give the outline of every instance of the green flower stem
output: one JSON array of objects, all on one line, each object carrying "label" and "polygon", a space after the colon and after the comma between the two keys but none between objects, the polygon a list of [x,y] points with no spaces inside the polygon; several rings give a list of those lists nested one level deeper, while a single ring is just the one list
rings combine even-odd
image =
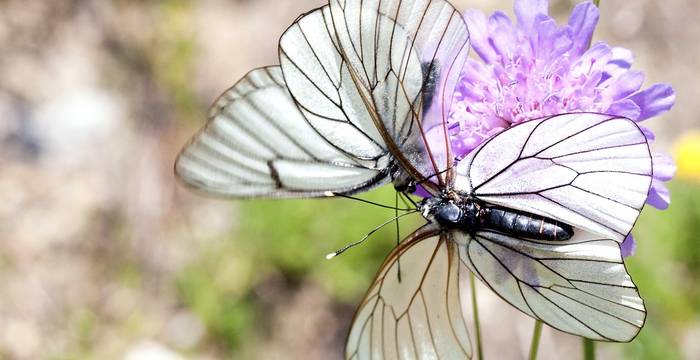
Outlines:
[{"label": "green flower stem", "polygon": [[477,360],[483,360],[480,323],[478,313],[478,308],[476,295],[475,276],[470,272],[470,280],[472,300],[472,307],[475,326],[475,330],[477,355]]},{"label": "green flower stem", "polygon": [[600,0],[593,0],[593,3],[598,7],[600,7]]},{"label": "green flower stem", "polygon": [[537,359],[538,350],[541,337],[542,328],[543,322],[536,319],[531,342],[530,351],[528,359],[533,360]]},{"label": "green flower stem", "polygon": [[595,352],[595,342],[592,340],[585,338],[582,339],[583,347],[583,359],[586,360],[595,360],[596,357]]}]

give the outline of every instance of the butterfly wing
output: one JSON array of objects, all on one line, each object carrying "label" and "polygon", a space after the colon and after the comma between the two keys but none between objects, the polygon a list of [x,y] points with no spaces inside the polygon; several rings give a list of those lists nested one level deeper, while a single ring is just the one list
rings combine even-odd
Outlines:
[{"label": "butterfly wing", "polygon": [[[423,159],[411,159],[414,166],[426,177],[435,174],[440,174],[431,180],[444,184],[449,175],[443,172],[453,166],[446,121],[450,113],[454,90],[459,80],[469,49],[469,33],[460,13],[446,0],[373,1],[359,0],[331,0],[330,5],[339,40],[353,67],[365,70],[368,85],[377,82],[381,83],[381,72],[371,72],[372,68],[376,69],[375,54],[387,50],[386,42],[372,40],[377,35],[376,39],[388,38],[391,33],[395,39],[398,35],[397,27],[410,38],[410,52],[394,51],[394,56],[399,55],[404,62],[407,55],[419,57],[423,78],[420,98],[412,103],[413,129],[421,136],[407,137],[391,128],[386,120],[381,124],[406,153],[415,152],[415,148],[425,149]],[[391,27],[381,26],[382,15],[392,20]],[[393,84],[389,81],[387,95],[390,100],[395,92]],[[377,100],[376,104],[381,105],[381,101]],[[399,79],[403,80],[399,71]],[[383,119],[391,119],[383,115]]]},{"label": "butterfly wing", "polygon": [[623,263],[618,242],[582,232],[566,243],[553,243],[538,242],[489,231],[479,231],[473,238],[466,233],[456,232],[451,233],[455,242],[464,245],[459,247],[459,258],[471,271],[502,298],[526,314],[562,331],[596,340],[622,342],[630,341],[637,335],[644,323],[646,315],[644,304]]},{"label": "butterfly wing", "polygon": [[182,181],[191,187],[214,195],[240,198],[255,197],[270,197],[281,198],[326,196],[328,192],[343,193],[354,193],[388,182],[387,172],[377,162],[368,162],[360,153],[347,150],[364,135],[356,131],[345,131],[344,136],[331,142],[316,131],[298,109],[286,88],[280,67],[274,66],[252,71],[219,98],[210,110],[208,123],[183,149],[175,163],[175,172]]},{"label": "butterfly wing", "polygon": [[646,200],[652,179],[652,161],[646,137],[633,121],[608,115],[585,113],[560,115],[526,122],[508,129],[488,140],[457,165],[455,187],[458,192],[475,197],[486,202],[549,217],[587,231],[621,242],[630,232]]},{"label": "butterfly wing", "polygon": [[[331,1],[330,5],[320,8],[301,17],[285,32],[280,41],[280,60],[285,79],[294,98],[304,114],[319,132],[331,140],[342,137],[345,131],[355,129],[365,134],[365,141],[354,145],[369,159],[379,159],[391,155],[415,180],[433,176],[448,165],[437,166],[439,149],[449,149],[444,140],[440,146],[428,144],[428,124],[421,124],[425,110],[444,115],[467,52],[468,33],[459,13],[445,1],[405,1],[398,3],[384,4],[374,1]],[[438,140],[447,138],[443,136],[432,136]]]},{"label": "butterfly wing", "polygon": [[[355,315],[346,345],[346,358],[355,360],[368,359],[460,359],[471,358],[472,351],[460,301],[460,293],[465,291],[467,270],[460,264],[455,244],[448,242],[446,236],[428,225],[417,231],[402,243],[388,256]],[[399,257],[401,270],[400,282],[397,274]]]}]

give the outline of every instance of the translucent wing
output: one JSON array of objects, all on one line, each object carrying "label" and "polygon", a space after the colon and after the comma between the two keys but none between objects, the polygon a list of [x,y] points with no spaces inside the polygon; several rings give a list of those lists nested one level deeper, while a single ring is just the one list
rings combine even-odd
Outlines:
[{"label": "translucent wing", "polygon": [[[426,145],[428,133],[421,121],[424,109],[441,114],[448,101],[438,95],[449,93],[449,101],[466,54],[468,35],[463,21],[457,12],[444,1],[407,1],[379,6],[379,2],[332,1],[331,4],[304,15],[287,30],[280,40],[280,62],[289,89],[302,111],[317,130],[331,140],[342,137],[345,131],[354,130],[362,132],[365,136],[364,142],[352,145],[368,159],[379,159],[390,155],[415,179],[422,179],[438,172],[437,158]],[[444,140],[440,148],[447,149]]]},{"label": "translucent wing", "polygon": [[483,144],[457,165],[456,190],[487,202],[549,217],[569,224],[575,227],[621,242],[631,230],[646,200],[652,179],[652,161],[646,138],[636,124],[631,120],[599,114],[582,113],[562,115],[526,122],[511,128],[495,136]]},{"label": "translucent wing", "polygon": [[[377,69],[375,54],[389,50],[386,43],[381,42],[383,32],[391,32],[395,39],[398,34],[395,29],[399,28],[409,37],[411,52],[397,52],[402,58],[417,56],[421,65],[423,80],[421,95],[412,105],[413,125],[418,125],[416,130],[421,135],[408,138],[406,143],[403,133],[393,131],[386,119],[391,117],[382,116],[384,127],[397,143],[403,146],[405,151],[411,153],[417,148],[424,149],[426,157],[411,160],[424,176],[440,174],[436,180],[442,184],[448,175],[442,172],[452,167],[452,156],[448,141],[448,132],[446,120],[450,114],[453,94],[469,50],[469,33],[460,13],[446,0],[418,0],[400,1],[360,0],[331,0],[330,4],[335,27],[339,40],[352,67],[358,69],[364,84],[371,87],[374,82],[382,83],[382,72],[372,71]],[[381,26],[381,16],[389,17],[394,23],[392,27]],[[397,91],[390,82],[388,95],[391,100]],[[399,71],[399,80],[404,80]],[[379,105],[380,115],[384,113]]]},{"label": "translucent wing", "polygon": [[465,244],[459,247],[461,261],[479,278],[505,300],[526,314],[562,331],[596,340],[623,342],[631,341],[643,326],[646,315],[644,304],[624,265],[618,244],[615,240],[601,239],[580,232],[574,239],[565,243],[549,243],[537,242],[488,231],[480,231],[472,238],[467,234],[459,232],[452,233],[456,243]]},{"label": "translucent wing", "polygon": [[[415,232],[389,255],[357,311],[346,343],[346,358],[355,360],[370,359],[458,359],[471,358],[472,352],[467,329],[461,309],[460,292],[467,291],[461,286],[466,286],[467,270],[460,264],[455,244],[448,242],[446,236],[427,226]],[[401,265],[401,282],[397,273],[399,256]]]},{"label": "translucent wing", "polygon": [[386,167],[352,152],[351,145],[364,135],[356,131],[345,131],[343,138],[334,139],[332,143],[318,133],[298,110],[287,90],[279,67],[268,67],[252,71],[219,98],[210,111],[208,124],[184,148],[176,161],[175,172],[181,180],[193,188],[216,195],[241,198],[250,197],[302,197],[325,196],[327,192],[350,193],[361,191],[388,181]]}]

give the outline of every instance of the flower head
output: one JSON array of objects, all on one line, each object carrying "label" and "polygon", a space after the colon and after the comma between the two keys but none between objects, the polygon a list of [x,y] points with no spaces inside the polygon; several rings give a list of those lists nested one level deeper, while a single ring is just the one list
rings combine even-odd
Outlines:
[{"label": "flower head", "polygon": [[[515,0],[516,24],[502,12],[495,12],[489,17],[476,10],[466,11],[465,18],[471,34],[472,47],[481,60],[468,59],[454,97],[449,123],[452,147],[458,157],[470,152],[485,139],[515,124],[545,116],[571,112],[593,112],[619,115],[640,122],[669,110],[675,102],[675,93],[669,85],[657,83],[643,90],[644,73],[632,69],[633,55],[629,50],[600,42],[590,46],[599,15],[598,8],[590,2],[583,2],[575,7],[567,24],[559,25],[548,14],[548,0]],[[670,202],[669,193],[663,182],[670,180],[676,169],[671,157],[654,153],[654,180],[647,202],[658,208],[666,208]],[[653,132],[641,127],[650,142],[654,138]]]},{"label": "flower head", "polygon": [[[610,46],[602,42],[590,45],[599,17],[598,7],[588,1],[578,4],[574,9],[567,24],[559,25],[548,14],[548,0],[515,0],[515,23],[502,12],[495,12],[489,17],[476,10],[466,11],[465,17],[471,36],[472,46],[481,61],[468,59],[455,93],[449,121],[452,148],[458,157],[464,156],[479,145],[482,141],[511,126],[532,119],[569,112],[594,112],[623,116],[639,123],[669,110],[675,102],[675,93],[669,84],[656,84],[642,90],[644,73],[632,69],[633,55],[628,49]],[[664,183],[672,178],[676,169],[673,159],[663,154],[653,153],[654,180],[646,202],[659,209],[666,209],[670,202],[670,194]],[[630,234],[622,246],[624,256],[632,255],[636,246]],[[654,134],[647,128],[640,126],[649,141],[654,141]]]}]

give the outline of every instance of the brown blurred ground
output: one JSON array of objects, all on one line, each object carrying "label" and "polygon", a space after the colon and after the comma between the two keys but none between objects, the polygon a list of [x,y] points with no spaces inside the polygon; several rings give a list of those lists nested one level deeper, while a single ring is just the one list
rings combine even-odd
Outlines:
[{"label": "brown blurred ground", "polygon": [[[217,235],[236,229],[236,209],[228,203],[195,197],[174,183],[171,166],[180,146],[204,120],[205,108],[215,97],[253,67],[276,63],[277,38],[298,15],[324,1],[221,0],[177,1],[0,0],[0,280],[0,358],[15,359],[111,358],[158,359],[239,357],[324,359],[337,358],[351,307],[339,306],[312,281],[290,289],[269,283],[273,311],[269,336],[233,355],[208,339],[207,330],[201,319],[186,307],[176,291],[174,277],[194,261]],[[648,84],[660,81],[672,83],[678,94],[675,110],[648,124],[658,133],[657,150],[668,149],[683,130],[700,127],[699,74],[700,3],[688,0],[603,1],[601,24],[595,38],[632,49],[637,56],[636,68],[647,73]],[[494,319],[486,330],[487,344],[516,357],[527,349],[531,321],[510,322],[508,309],[485,306],[483,316]],[[556,338],[546,330],[542,356],[555,358],[557,353],[579,345],[572,338]],[[511,1],[454,1],[457,8],[512,9]],[[569,1],[555,1],[551,10],[562,19],[571,7]],[[700,351],[690,343],[687,355],[700,357]],[[518,341],[512,341],[511,333],[522,334]]]}]

